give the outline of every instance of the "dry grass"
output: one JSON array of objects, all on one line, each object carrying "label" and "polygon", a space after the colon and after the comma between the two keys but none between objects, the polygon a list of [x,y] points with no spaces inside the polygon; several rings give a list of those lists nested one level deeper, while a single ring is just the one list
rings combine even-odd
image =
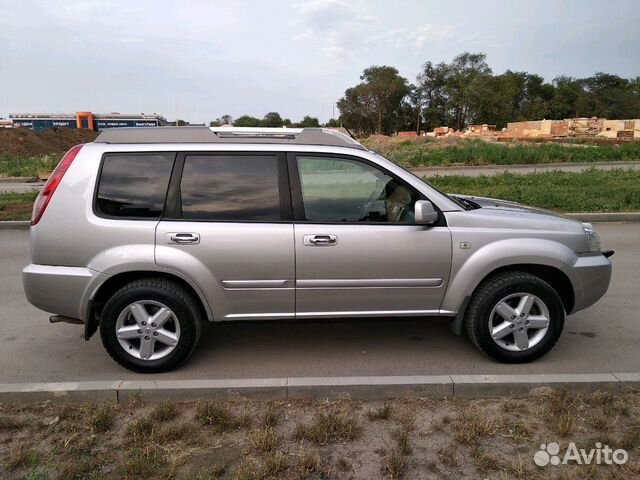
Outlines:
[{"label": "dry grass", "polygon": [[391,407],[387,402],[385,404],[379,407],[370,409],[367,413],[367,418],[372,421],[379,420],[388,420],[391,416]]},{"label": "dry grass", "polygon": [[[583,480],[640,478],[640,421],[640,392],[582,395],[542,390],[525,399],[435,401],[424,399],[403,399],[380,402],[339,401],[207,402],[146,404],[138,401],[125,405],[61,406],[48,403],[30,406],[0,405],[0,478],[38,480],[70,479],[229,480],[335,480],[473,478],[542,480],[549,477]],[[591,449],[597,442],[628,450],[632,463],[622,466],[563,466],[541,469],[533,464],[533,456],[541,443],[560,442],[562,450],[572,441],[580,448]],[[563,423],[568,418],[574,423],[569,427]]]},{"label": "dry grass", "polygon": [[21,443],[10,449],[6,464],[9,471],[12,471],[22,467],[25,467],[29,465],[33,462],[34,456],[38,454],[33,450],[29,444],[25,443]]},{"label": "dry grass", "polygon": [[501,469],[502,467],[501,463],[497,457],[484,447],[476,447],[472,452],[472,457],[479,472],[484,473],[492,472]]},{"label": "dry grass", "polygon": [[150,419],[146,417],[142,417],[134,420],[127,428],[126,433],[130,440],[132,444],[137,445],[142,444],[150,438],[154,430],[154,422]]},{"label": "dry grass", "polygon": [[167,464],[167,461],[159,449],[154,448],[150,449],[136,449],[131,452],[125,462],[118,467],[116,474],[125,479],[134,479],[143,478],[147,479],[156,477],[162,474],[164,469]]},{"label": "dry grass", "polygon": [[172,424],[163,426],[156,432],[154,432],[154,439],[157,443],[162,444],[184,441],[190,444],[190,440],[194,439],[197,433],[197,429],[195,425],[191,423],[181,423],[177,424]]},{"label": "dry grass", "polygon": [[253,448],[261,452],[272,452],[278,446],[280,439],[276,431],[273,427],[267,426],[251,433],[249,439]]},{"label": "dry grass", "polygon": [[114,423],[114,410],[112,406],[108,405],[102,405],[93,410],[92,410],[88,417],[88,423],[93,432],[100,433],[104,433],[110,430]]},{"label": "dry grass", "polygon": [[389,479],[400,479],[404,477],[409,465],[409,461],[406,455],[404,455],[398,450],[394,449],[391,453],[384,458],[383,467],[383,472]]},{"label": "dry grass", "polygon": [[299,424],[296,429],[295,434],[296,438],[306,440],[321,445],[338,442],[348,442],[354,440],[360,432],[361,428],[357,418],[352,414],[348,413],[344,414],[332,411],[326,412],[318,412],[314,415],[311,424]]},{"label": "dry grass", "polygon": [[216,431],[223,432],[231,430],[237,427],[239,423],[238,420],[232,412],[229,405],[221,402],[214,401],[210,402],[199,402],[196,409],[196,418],[206,425],[212,426]]},{"label": "dry grass", "polygon": [[166,402],[162,402],[155,407],[151,415],[151,417],[160,422],[166,422],[175,419],[178,415],[178,410],[175,403]]},{"label": "dry grass", "polygon": [[460,443],[466,445],[477,443],[481,438],[494,435],[498,430],[501,425],[500,420],[475,409],[471,408],[467,408],[462,411],[460,416],[454,426],[455,433],[455,439]]}]

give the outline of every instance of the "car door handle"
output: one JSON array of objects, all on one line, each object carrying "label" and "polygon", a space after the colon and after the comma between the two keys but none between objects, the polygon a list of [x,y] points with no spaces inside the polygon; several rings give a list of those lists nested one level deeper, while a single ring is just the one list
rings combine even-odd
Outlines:
[{"label": "car door handle", "polygon": [[318,234],[316,235],[305,235],[303,238],[303,244],[307,246],[333,246],[337,244],[337,236],[330,234]]},{"label": "car door handle", "polygon": [[198,244],[200,241],[200,235],[197,233],[167,233],[166,235],[171,243],[182,244]]}]

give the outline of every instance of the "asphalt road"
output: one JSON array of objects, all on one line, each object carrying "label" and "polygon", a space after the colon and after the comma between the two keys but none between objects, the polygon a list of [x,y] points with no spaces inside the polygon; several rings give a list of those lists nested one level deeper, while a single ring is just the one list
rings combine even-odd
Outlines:
[{"label": "asphalt road", "polygon": [[465,337],[453,336],[441,320],[404,319],[276,324],[271,323],[219,325],[206,329],[198,348],[189,362],[176,371],[158,375],[141,375],[130,372],[114,363],[103,349],[98,334],[86,343],[82,338],[82,326],[48,323],[48,315],[29,305],[24,297],[21,281],[21,270],[29,261],[28,231],[0,231],[0,383],[106,380],[137,379],[188,379],[395,375],[555,373],[604,373],[640,371],[640,293],[638,285],[640,266],[640,223],[630,224],[609,223],[596,225],[603,237],[603,247],[615,249],[613,278],[609,293],[593,307],[568,318],[563,335],[554,349],[540,361],[525,365],[502,365],[489,360],[477,351]]}]

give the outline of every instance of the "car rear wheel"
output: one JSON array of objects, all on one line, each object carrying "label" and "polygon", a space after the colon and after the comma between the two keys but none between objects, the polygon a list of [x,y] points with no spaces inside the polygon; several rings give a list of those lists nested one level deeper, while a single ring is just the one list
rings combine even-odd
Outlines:
[{"label": "car rear wheel", "polygon": [[166,279],[156,278],[136,280],[124,286],[115,293],[105,305],[100,323],[101,336],[104,347],[113,359],[126,368],[139,372],[159,372],[171,370],[186,360],[192,353],[200,337],[201,325],[200,310],[196,301],[189,292],[179,285]]},{"label": "car rear wheel", "polygon": [[474,344],[486,355],[498,361],[506,363],[523,363],[535,360],[547,353],[556,343],[562,331],[565,317],[564,306],[557,292],[547,283],[537,276],[524,272],[503,272],[490,277],[481,284],[474,293],[465,314],[465,324],[468,335]]}]

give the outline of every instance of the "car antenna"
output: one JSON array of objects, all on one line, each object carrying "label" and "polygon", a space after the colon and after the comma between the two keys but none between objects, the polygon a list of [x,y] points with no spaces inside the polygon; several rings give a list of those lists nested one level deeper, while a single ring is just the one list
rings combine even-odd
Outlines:
[{"label": "car antenna", "polygon": [[357,141],[357,140],[350,130],[345,126],[343,124],[342,128],[344,128],[352,139]]}]

